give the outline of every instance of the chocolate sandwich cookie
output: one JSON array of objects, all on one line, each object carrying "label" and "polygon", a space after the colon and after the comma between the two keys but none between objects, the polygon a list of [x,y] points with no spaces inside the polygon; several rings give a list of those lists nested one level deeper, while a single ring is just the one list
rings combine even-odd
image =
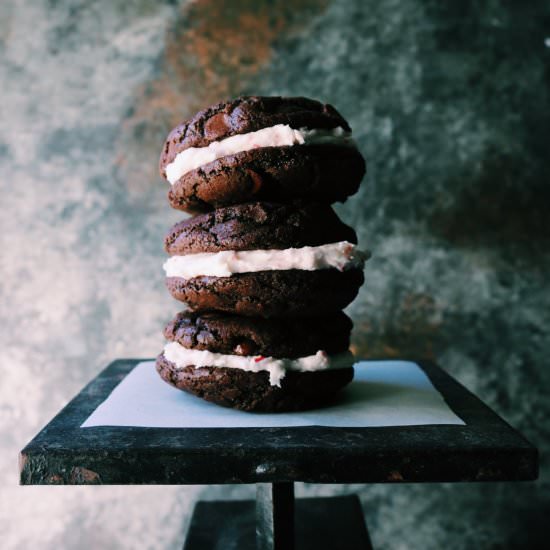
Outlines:
[{"label": "chocolate sandwich cookie", "polygon": [[165,246],[171,257],[164,265],[167,287],[175,298],[184,302],[194,311],[220,311],[258,317],[302,317],[335,312],[344,308],[354,299],[363,280],[363,263],[367,256],[356,248],[356,235],[352,229],[341,222],[329,206],[314,204],[306,205],[298,204],[280,205],[269,203],[250,203],[221,209],[178,223],[169,233],[165,241]]},{"label": "chocolate sandwich cookie", "polygon": [[246,410],[269,411],[295,410],[315,407],[324,404],[353,378],[353,358],[348,350],[352,324],[349,318],[341,312],[328,316],[315,318],[279,320],[254,319],[225,314],[181,312],[164,329],[168,342],[157,361],[157,369],[163,379],[178,388],[219,404]]},{"label": "chocolate sandwich cookie", "polygon": [[196,212],[254,200],[286,201],[297,197],[330,203],[344,200],[356,191],[365,172],[365,162],[351,138],[351,130],[347,122],[332,106],[304,98],[264,97],[251,96],[217,104],[197,113],[194,117],[173,129],[167,137],[160,159],[160,173],[170,182],[169,201],[172,207],[186,211]]}]

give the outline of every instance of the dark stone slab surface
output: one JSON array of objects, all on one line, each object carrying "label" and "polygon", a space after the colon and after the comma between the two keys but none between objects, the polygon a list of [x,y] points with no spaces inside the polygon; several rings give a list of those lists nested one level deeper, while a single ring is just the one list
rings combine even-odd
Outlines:
[{"label": "dark stone slab surface", "polygon": [[412,482],[532,480],[537,476],[538,461],[536,449],[480,401],[433,363],[422,363],[422,367],[454,411],[466,422],[466,426],[419,426],[376,428],[339,428],[317,427],[282,428],[195,428],[191,429],[112,427],[79,428],[81,424],[140,360],[118,360],[111,364],[56,416],[21,452],[21,484],[223,484],[302,481],[316,483],[393,483]]}]

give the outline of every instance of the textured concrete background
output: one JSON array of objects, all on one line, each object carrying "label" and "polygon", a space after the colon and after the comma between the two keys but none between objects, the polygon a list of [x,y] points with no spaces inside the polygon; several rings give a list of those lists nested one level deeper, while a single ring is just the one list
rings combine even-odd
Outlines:
[{"label": "textured concrete background", "polygon": [[550,230],[550,10],[547,2],[399,0],[330,0],[197,2],[6,0],[0,3],[0,121],[1,249],[0,534],[1,548],[179,548],[194,499],[251,495],[251,487],[128,487],[17,488],[16,457],[23,444],[105,364],[116,357],[154,356],[162,347],[161,327],[178,308],[163,289],[161,241],[165,230],[181,216],[166,207],[166,186],[156,175],[160,143],[171,126],[205,104],[242,93],[309,95],[335,104],[349,120],[370,166],[362,191],[337,211],[359,230],[361,241],[376,252],[367,269],[367,283],[350,311],[356,323],[355,348],[373,356],[428,356],[436,359],[541,448],[542,478],[537,484],[377,486],[299,486],[301,495],[360,490],[376,547],[437,549],[537,547],[543,541],[550,505],[549,424]]}]

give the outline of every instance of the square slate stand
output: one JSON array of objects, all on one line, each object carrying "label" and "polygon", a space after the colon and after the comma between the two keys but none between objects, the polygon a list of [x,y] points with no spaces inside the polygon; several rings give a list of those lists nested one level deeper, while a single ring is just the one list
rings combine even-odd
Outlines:
[{"label": "square slate stand", "polygon": [[326,498],[294,499],[294,482],[325,483],[376,483],[518,481],[536,479],[538,471],[538,451],[495,413],[436,365],[424,362],[419,364],[456,414],[464,420],[466,425],[431,425],[400,427],[356,428],[303,427],[291,428],[198,428],[190,429],[119,427],[80,428],[80,426],[140,360],[114,361],[72,400],[22,451],[20,457],[20,484],[257,484],[257,501],[199,502],[195,508],[184,548],[188,550],[221,548],[225,550],[250,548],[291,550],[344,548],[348,550],[371,548],[359,499],[354,495]]}]

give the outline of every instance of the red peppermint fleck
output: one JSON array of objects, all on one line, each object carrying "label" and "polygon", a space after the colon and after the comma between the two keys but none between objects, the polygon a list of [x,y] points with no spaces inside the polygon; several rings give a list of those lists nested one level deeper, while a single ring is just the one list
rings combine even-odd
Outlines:
[{"label": "red peppermint fleck", "polygon": [[266,358],[263,356],[258,356],[254,358],[255,363],[256,362],[259,362],[263,360],[264,359]]}]

